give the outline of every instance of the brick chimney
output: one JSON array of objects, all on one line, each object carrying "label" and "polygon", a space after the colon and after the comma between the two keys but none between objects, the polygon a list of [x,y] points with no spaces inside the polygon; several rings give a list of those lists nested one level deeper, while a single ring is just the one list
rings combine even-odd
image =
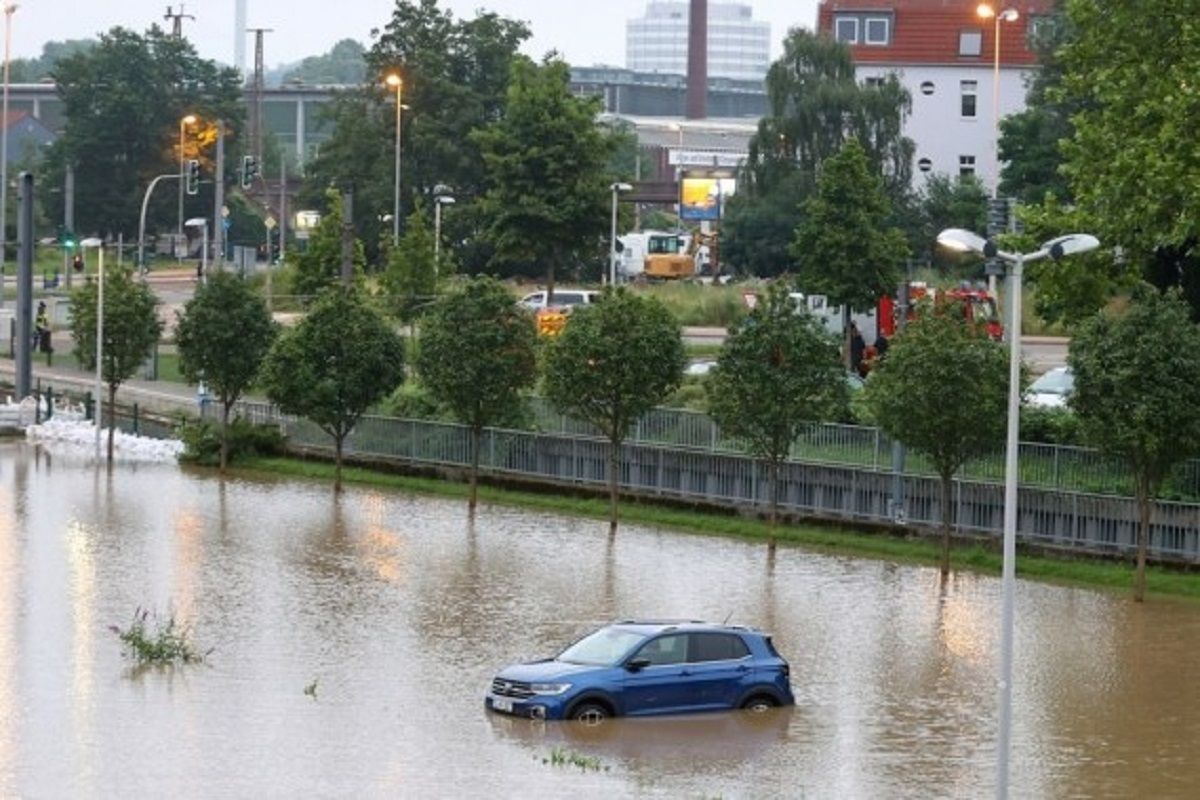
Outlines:
[{"label": "brick chimney", "polygon": [[708,0],[690,0],[688,48],[688,61],[686,107],[686,118],[695,120],[707,118],[708,55],[707,51],[708,29]]}]

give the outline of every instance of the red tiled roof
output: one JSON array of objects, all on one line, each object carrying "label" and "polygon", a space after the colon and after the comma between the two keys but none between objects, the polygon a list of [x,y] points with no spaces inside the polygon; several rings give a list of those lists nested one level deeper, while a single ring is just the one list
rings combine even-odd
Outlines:
[{"label": "red tiled roof", "polygon": [[[993,63],[995,19],[983,19],[976,14],[981,0],[821,0],[818,12],[818,32],[832,36],[835,13],[890,11],[894,21],[890,44],[885,46],[858,44],[851,47],[855,62],[865,64],[916,65],[989,65]],[[1019,13],[1019,20],[1001,23],[1001,66],[1029,66],[1037,64],[1037,56],[1029,47],[1029,27],[1034,17],[1048,14],[1053,8],[1054,0],[993,0],[990,5],[998,11],[1014,7]],[[959,55],[959,33],[972,30],[982,33],[981,55],[970,57]]]},{"label": "red tiled roof", "polygon": [[24,110],[10,111],[5,119],[1,114],[0,117],[0,128],[8,128],[29,116],[29,112]]}]

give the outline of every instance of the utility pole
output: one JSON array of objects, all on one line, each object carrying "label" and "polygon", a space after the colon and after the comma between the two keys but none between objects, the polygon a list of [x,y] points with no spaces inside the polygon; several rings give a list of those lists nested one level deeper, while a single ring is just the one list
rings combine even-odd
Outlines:
[{"label": "utility pole", "polygon": [[354,237],[353,214],[353,187],[349,187],[343,190],[342,201],[342,256],[341,275],[343,286],[348,288],[351,284],[353,273]]},{"label": "utility pole", "polygon": [[280,169],[280,178],[281,182],[279,198],[279,251],[280,255],[279,260],[282,265],[284,258],[286,246],[287,220],[287,182],[286,153],[281,156]]},{"label": "utility pole", "polygon": [[216,267],[218,271],[223,271],[224,267],[225,239],[225,218],[223,212],[225,201],[225,124],[223,120],[218,120],[218,136],[216,146],[216,154],[214,198],[214,242]]},{"label": "utility pole", "polygon": [[173,11],[173,6],[168,6],[164,16],[164,20],[172,23],[172,35],[176,38],[182,38],[183,34],[182,25],[184,19],[195,21],[195,16],[185,13],[184,5],[181,2],[178,13]]},{"label": "utility pole", "polygon": [[251,120],[251,130],[254,152],[261,170],[263,163],[264,141],[263,101],[264,87],[264,34],[273,32],[273,29],[259,28],[247,30],[255,35],[255,67],[253,83],[253,102]]},{"label": "utility pole", "polygon": [[18,240],[17,293],[15,358],[15,388],[18,401],[30,395],[32,388],[32,353],[34,226],[34,178],[31,172],[21,172],[19,179],[19,198],[17,226]]},{"label": "utility pole", "polygon": [[[64,200],[64,227],[68,234],[74,237],[75,248],[79,248],[78,239],[74,231],[74,205],[75,177],[73,164],[67,163],[65,173]],[[73,276],[72,266],[70,262],[71,255],[67,248],[63,248],[63,254],[64,270],[67,289],[72,288]]]}]

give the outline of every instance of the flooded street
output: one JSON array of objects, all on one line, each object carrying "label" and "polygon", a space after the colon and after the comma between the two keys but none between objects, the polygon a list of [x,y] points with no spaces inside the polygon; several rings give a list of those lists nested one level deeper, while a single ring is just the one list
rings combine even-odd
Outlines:
[{"label": "flooded street", "polygon": [[[107,476],[79,457],[0,444],[0,797],[575,797],[768,798],[981,797],[993,791],[999,580],[962,574],[941,588],[936,570],[781,549],[769,564],[765,546],[627,526],[610,543],[606,523],[486,506],[469,526],[464,503],[352,488],[338,501],[324,484],[218,479],[168,466],[120,466]],[[1139,608],[1126,595],[1019,582],[1012,797],[1193,797],[1200,782],[1200,690],[1192,672],[1200,647],[1200,604],[1153,599]],[[552,655],[577,636],[617,617],[724,618],[767,629],[791,664],[797,707],[758,718],[741,713],[615,723],[599,730],[494,717],[483,711],[483,694],[496,670],[511,662]],[[175,611],[210,655],[202,665],[133,672],[110,625],[127,625],[138,607]],[[549,763],[555,747],[598,759],[599,770]]]}]

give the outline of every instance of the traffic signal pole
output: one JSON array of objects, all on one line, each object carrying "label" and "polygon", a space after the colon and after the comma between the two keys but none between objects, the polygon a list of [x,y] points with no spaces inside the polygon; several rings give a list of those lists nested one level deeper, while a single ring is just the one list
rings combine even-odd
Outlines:
[{"label": "traffic signal pole", "polygon": [[218,120],[218,136],[216,146],[216,154],[213,227],[214,259],[217,271],[223,271],[224,267],[225,240],[224,219],[222,212],[224,205],[225,148],[225,124],[223,120]]},{"label": "traffic signal pole", "polygon": [[[74,236],[74,206],[75,178],[73,166],[68,162],[65,173],[64,199],[64,227],[68,236]],[[72,289],[72,272],[70,262],[72,248],[63,247],[63,263],[67,289]],[[75,247],[79,246],[76,241]]]},{"label": "traffic signal pole", "polygon": [[149,185],[144,196],[141,208],[139,223],[138,248],[138,267],[139,273],[144,281],[147,273],[144,255],[144,243],[147,211],[150,198],[154,189],[160,181],[173,179],[182,180],[182,174],[164,174],[154,178]]}]

